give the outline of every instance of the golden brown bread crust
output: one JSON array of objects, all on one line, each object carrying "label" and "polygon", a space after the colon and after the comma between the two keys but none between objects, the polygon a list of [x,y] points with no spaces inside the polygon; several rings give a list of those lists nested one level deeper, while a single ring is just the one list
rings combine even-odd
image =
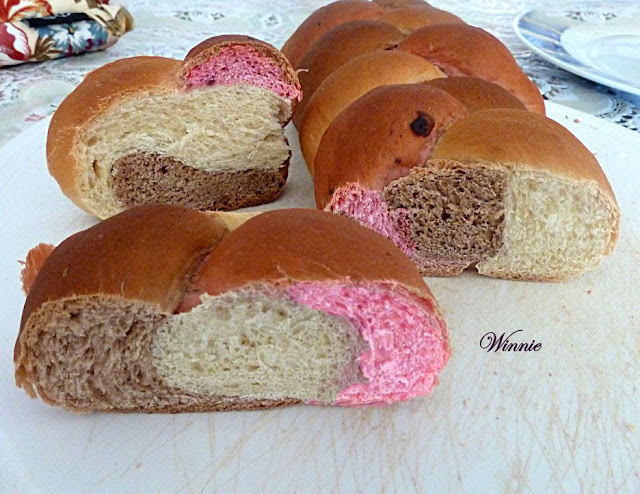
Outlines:
[{"label": "golden brown bread crust", "polygon": [[[193,289],[215,295],[258,282],[285,284],[295,282],[340,280],[354,282],[388,282],[404,286],[421,297],[433,300],[433,296],[412,262],[389,240],[349,219],[326,212],[306,209],[291,209],[265,212],[249,220],[227,236],[217,245],[214,255],[209,256],[197,272],[193,285]],[[259,244],[261,254],[256,258],[256,248]]]},{"label": "golden brown bread crust", "polygon": [[476,112],[452,125],[436,145],[431,157],[435,159],[447,159],[472,163],[485,162],[505,165],[520,169],[542,170],[559,176],[581,181],[595,181],[610,200],[612,209],[617,221],[609,252],[617,242],[619,218],[619,209],[612,187],[595,157],[571,132],[557,122],[538,114],[515,109],[490,109]]},{"label": "golden brown bread crust", "polygon": [[[348,106],[370,90],[379,86],[395,84],[418,83],[443,76],[443,73],[432,64],[417,56],[402,52],[392,51],[378,51],[355,57],[335,71],[323,81],[307,104],[300,126],[300,144],[308,169],[313,174],[314,162],[318,147],[324,133],[333,120]],[[371,118],[375,113],[366,116]]]},{"label": "golden brown bread crust", "polygon": [[438,66],[449,76],[471,76],[490,81],[501,86],[522,101],[528,110],[544,115],[545,111],[543,98],[535,85],[520,68],[509,50],[496,38],[484,30],[464,24],[445,24],[430,26],[418,29],[411,34],[399,45],[398,49],[421,56]]},{"label": "golden brown bread crust", "polygon": [[371,19],[382,16],[386,10],[376,4],[363,0],[339,0],[316,10],[302,23],[284,44],[281,50],[295,69],[300,68],[300,62],[303,56],[320,37],[329,30],[343,23],[356,20]]},{"label": "golden brown bread crust", "polygon": [[328,31],[314,43],[301,60],[299,64],[301,71],[299,75],[304,97],[302,101],[298,106],[293,118],[294,125],[298,128],[301,122],[303,113],[307,103],[321,83],[332,73],[351,59],[363,54],[378,50],[382,50],[395,48],[404,38],[401,32],[389,24],[378,20],[358,20],[341,24]]},{"label": "golden brown bread crust", "polygon": [[[324,209],[330,201],[333,193],[337,188],[350,183],[357,183],[367,189],[380,191],[392,181],[408,174],[412,167],[423,165],[428,158],[430,149],[445,130],[455,121],[467,115],[467,110],[457,99],[442,90],[422,84],[410,84],[379,87],[371,91],[346,108],[331,124],[323,137],[315,162],[314,186],[317,208]],[[419,131],[414,122],[421,117],[433,120],[434,125],[428,133]]]},{"label": "golden brown bread crust", "polygon": [[[210,58],[215,57],[220,51],[226,47],[236,45],[246,45],[251,47],[257,52],[262,54],[272,59],[281,70],[284,81],[300,90],[301,86],[296,72],[285,56],[276,48],[272,45],[263,41],[249,36],[233,34],[234,35],[222,35],[209,38],[201,42],[189,51],[176,74],[177,84],[182,88],[189,87],[188,76],[192,69],[204,63]],[[299,99],[291,99],[293,112]]]},{"label": "golden brown bread crust", "polygon": [[451,13],[431,6],[425,3],[418,5],[412,5],[400,8],[401,9],[391,10],[381,17],[380,20],[388,23],[396,27],[405,35],[410,33],[422,27],[440,24],[456,24],[454,23],[466,24],[463,20],[457,16]]},{"label": "golden brown bread crust", "polygon": [[21,273],[22,289],[25,296],[29,293],[31,287],[35,281],[38,273],[51,253],[54,249],[53,245],[44,243],[40,243],[29,251],[24,262],[20,263],[24,265]]},{"label": "golden brown bread crust", "polygon": [[450,77],[431,80],[424,83],[425,84],[444,90],[453,96],[466,106],[470,113],[481,110],[493,108],[509,108],[525,110],[524,104],[517,98],[500,86],[485,80],[473,77]]},{"label": "golden brown bread crust", "polygon": [[133,57],[112,62],[87,74],[82,83],[66,97],[54,114],[49,127],[46,146],[47,160],[49,171],[59,184],[63,193],[86,211],[91,212],[83,203],[82,194],[78,187],[77,177],[81,172],[75,151],[78,142],[85,128],[95,118],[112,106],[117,104],[129,95],[141,91],[147,91],[155,93],[169,92],[177,90],[175,74],[181,64],[179,60],[157,57]]}]

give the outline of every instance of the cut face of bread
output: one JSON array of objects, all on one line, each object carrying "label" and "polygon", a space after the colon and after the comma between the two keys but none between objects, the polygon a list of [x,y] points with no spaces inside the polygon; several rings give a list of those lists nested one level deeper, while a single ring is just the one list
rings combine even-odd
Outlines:
[{"label": "cut face of bread", "polygon": [[249,37],[232,35],[212,38],[195,47],[183,61],[151,57],[136,57],[111,63],[89,74],[76,90],[68,96],[52,118],[47,144],[47,154],[50,171],[65,193],[81,207],[102,219],[128,208],[150,203],[166,203],[205,210],[226,210],[261,204],[276,199],[282,191],[286,181],[290,152],[283,130],[301,96],[299,81],[288,61],[272,46]]},{"label": "cut face of bread", "polygon": [[207,87],[185,92],[167,92],[126,98],[115,107],[93,120],[79,139],[76,158],[82,163],[92,163],[79,178],[80,187],[90,206],[102,217],[112,216],[124,208],[155,202],[163,202],[201,209],[231,209],[265,202],[260,191],[271,188],[270,200],[278,196],[285,182],[290,151],[281,126],[290,116],[291,104],[268,89],[247,85],[236,84]]},{"label": "cut face of bread", "polygon": [[79,410],[130,410],[149,411],[161,408],[217,407],[225,400],[234,399],[238,404],[295,402],[349,406],[393,402],[428,392],[446,361],[448,353],[440,322],[420,299],[403,289],[382,284],[357,285],[330,283],[300,283],[283,290],[251,288],[213,297],[204,295],[201,304],[190,311],[173,315],[159,312],[150,305],[125,303],[122,299],[79,298],[45,306],[33,320],[43,330],[33,334],[27,350],[40,357],[27,370],[38,381],[38,393],[48,401]]},{"label": "cut face of bread", "polygon": [[483,168],[452,168],[446,169],[430,168],[430,163],[425,167],[414,167],[409,174],[392,182],[380,192],[365,189],[355,183],[336,189],[329,207],[333,212],[354,218],[362,224],[392,239],[401,250],[413,260],[424,276],[445,276],[456,275],[469,266],[497,254],[502,244],[504,221],[504,192],[507,173],[503,170]]},{"label": "cut face of bread", "polygon": [[468,267],[475,267],[483,275],[524,280],[561,280],[581,273],[598,265],[616,244],[619,212],[609,185],[596,160],[566,129],[544,117],[520,110],[481,110],[456,122],[443,135],[428,161],[411,169],[406,175],[389,181],[381,188],[371,187],[371,180],[345,183],[329,180],[329,186],[335,187],[328,208],[335,213],[345,215],[388,237],[413,260],[424,276],[455,276]]},{"label": "cut face of bread", "polygon": [[[39,396],[48,403],[79,411],[121,411],[168,412],[263,408],[296,403],[349,406],[397,402],[428,393],[449,357],[446,327],[435,302],[414,266],[387,240],[345,218],[314,210],[284,210],[256,215],[242,224],[190,210],[157,205],[128,210],[68,239],[48,255],[30,288],[15,349],[16,382],[33,397]],[[32,276],[37,265],[34,255],[25,270]],[[50,249],[40,246],[34,252],[44,257]],[[256,260],[255,245],[260,245],[261,254]],[[176,239],[167,235],[167,231],[176,231]]]},{"label": "cut face of bread", "polygon": [[285,60],[275,58],[271,52],[265,53],[264,47],[260,45],[253,46],[245,44],[227,44],[217,49],[200,63],[196,62],[183,75],[187,88],[217,85],[226,85],[245,84],[265,88],[288,100],[297,100],[300,96],[300,87],[283,77],[283,67]]},{"label": "cut face of bread", "polygon": [[426,168],[414,168],[409,175],[391,182],[382,193],[364,189],[353,183],[335,191],[330,206],[331,211],[348,216],[393,240],[400,249],[411,257],[425,276],[455,276],[468,267],[475,266],[481,274],[495,277],[540,280],[560,280],[596,267],[608,252],[615,222],[608,200],[595,184],[584,183],[580,185],[539,172],[522,172],[499,169],[448,163],[451,168],[439,169],[437,161],[431,161]]},{"label": "cut face of bread", "polygon": [[617,209],[613,208],[610,200],[596,183],[586,181],[581,183],[557,177],[552,174],[532,170],[528,171],[515,171],[510,174],[505,199],[505,225],[500,252],[477,265],[479,273],[491,276],[542,279],[562,279],[585,271],[598,265],[611,250],[617,224]]}]

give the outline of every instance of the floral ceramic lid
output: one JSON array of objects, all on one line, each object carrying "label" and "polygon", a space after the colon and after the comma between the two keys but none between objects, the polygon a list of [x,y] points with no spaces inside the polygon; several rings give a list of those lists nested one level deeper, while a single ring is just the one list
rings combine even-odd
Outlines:
[{"label": "floral ceramic lid", "polygon": [[37,62],[104,49],[112,45],[124,34],[133,29],[133,18],[124,7],[109,4],[109,0],[0,0],[0,67],[28,62]]}]

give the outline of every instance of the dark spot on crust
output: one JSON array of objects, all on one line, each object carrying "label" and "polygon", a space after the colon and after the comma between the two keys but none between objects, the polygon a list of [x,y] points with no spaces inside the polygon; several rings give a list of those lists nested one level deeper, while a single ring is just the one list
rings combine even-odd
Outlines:
[{"label": "dark spot on crust", "polygon": [[332,195],[335,193],[335,188],[333,187],[329,189],[329,194]]},{"label": "dark spot on crust", "polygon": [[423,137],[429,136],[435,125],[435,121],[433,117],[429,114],[425,112],[418,111],[418,116],[410,125],[413,132],[417,135]]},{"label": "dark spot on crust", "polygon": [[401,160],[402,162],[401,158],[396,158],[395,161],[396,164],[401,164]]}]

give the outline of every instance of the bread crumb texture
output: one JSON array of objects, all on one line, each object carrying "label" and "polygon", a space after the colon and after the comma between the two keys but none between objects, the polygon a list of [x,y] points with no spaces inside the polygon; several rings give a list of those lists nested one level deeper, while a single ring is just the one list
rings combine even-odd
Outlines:
[{"label": "bread crumb texture", "polygon": [[282,286],[258,284],[216,296],[202,295],[201,304],[186,313],[166,314],[156,306],[109,296],[80,296],[46,303],[29,318],[18,342],[16,354],[16,382],[33,396],[39,395],[48,403],[79,411],[195,411],[258,408],[294,403],[358,405],[404,400],[428,393],[449,357],[444,322],[436,314],[432,302],[418,297],[403,287],[390,283],[303,282]]},{"label": "bread crumb texture", "polygon": [[188,91],[171,91],[134,94],[123,98],[89,123],[78,138],[76,160],[84,167],[78,178],[80,190],[90,208],[101,217],[108,217],[122,210],[123,206],[113,189],[114,178],[113,167],[117,160],[140,153],[171,158],[182,165],[209,173],[227,173],[248,171],[273,171],[282,167],[289,157],[288,145],[281,126],[290,118],[291,103],[268,89],[245,84],[231,86],[220,85]]},{"label": "bread crumb texture", "polygon": [[414,167],[408,175],[392,182],[381,192],[366,190],[356,184],[347,184],[334,193],[330,206],[333,212],[347,216],[389,238],[414,261],[425,276],[446,276],[458,274],[467,267],[476,267],[481,274],[496,277],[529,280],[561,280],[581,273],[598,265],[610,251],[617,222],[617,212],[596,182],[585,180],[579,181],[563,178],[544,171],[512,170],[513,166],[431,160],[425,167]]},{"label": "bread crumb texture", "polygon": [[505,226],[502,247],[496,256],[478,264],[478,271],[484,275],[522,279],[560,280],[581,273],[598,265],[607,253],[617,220],[610,201],[595,182],[570,180],[554,176],[550,173],[531,171],[514,171],[510,174],[505,199]]}]

